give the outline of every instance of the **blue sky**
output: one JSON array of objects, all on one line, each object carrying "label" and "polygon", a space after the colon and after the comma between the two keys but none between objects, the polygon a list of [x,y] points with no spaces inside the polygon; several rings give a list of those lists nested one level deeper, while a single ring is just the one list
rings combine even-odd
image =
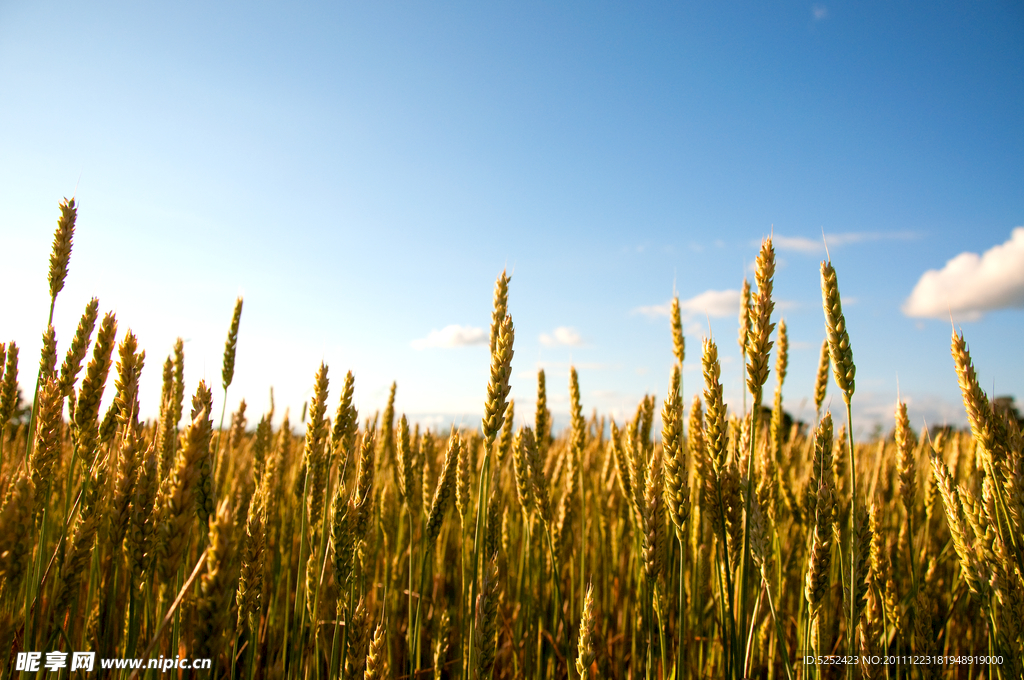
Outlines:
[{"label": "blue sky", "polygon": [[142,409],[157,410],[160,365],[178,335],[185,337],[189,389],[203,376],[219,386],[221,353],[234,299],[245,296],[232,408],[243,395],[258,414],[273,384],[279,408],[301,409],[320,360],[328,362],[335,387],[353,369],[362,413],[381,407],[391,380],[398,380],[398,410],[427,416],[480,414],[487,381],[487,349],[471,342],[488,323],[494,279],[504,267],[512,272],[510,309],[517,327],[513,390],[523,415],[532,413],[536,370],[546,366],[553,409],[566,412],[568,365],[579,367],[585,411],[626,414],[647,391],[664,396],[672,357],[665,307],[675,288],[688,311],[687,399],[700,387],[699,340],[711,330],[721,347],[727,402],[741,401],[734,298],[764,236],[774,232],[779,262],[774,290],[793,345],[784,391],[787,409],[806,418],[823,326],[818,275],[823,229],[839,276],[858,371],[855,419],[867,430],[875,419],[889,424],[898,382],[915,422],[964,421],[949,351],[949,309],[966,334],[985,389],[1023,399],[1024,293],[1024,200],[1024,7],[1014,2],[630,3],[257,3],[95,4],[6,2],[0,5],[0,224],[9,294],[0,303],[0,337],[22,345],[22,372],[33,375],[47,303],[46,265],[60,198],[76,192],[81,207],[67,287],[58,300],[55,324],[63,348],[91,295],[135,331],[147,353]]}]

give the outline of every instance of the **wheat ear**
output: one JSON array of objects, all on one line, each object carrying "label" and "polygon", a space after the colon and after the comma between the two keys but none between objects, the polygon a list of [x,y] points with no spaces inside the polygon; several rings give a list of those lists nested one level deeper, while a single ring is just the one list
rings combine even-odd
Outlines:
[{"label": "wheat ear", "polygon": [[819,361],[814,390],[814,400],[816,412],[820,416],[821,410],[825,400],[827,390],[828,378],[828,371],[830,363],[829,352],[829,343],[827,337],[822,343],[819,357]]},{"label": "wheat ear", "polygon": [[353,447],[358,427],[358,413],[354,406],[354,375],[350,370],[346,375],[341,397],[333,424],[331,436],[332,450],[336,456],[339,452],[343,457],[339,462],[339,469],[343,474]]},{"label": "wheat ear", "polygon": [[663,404],[662,417],[662,446],[664,454],[665,486],[665,495],[670,518],[674,526],[679,541],[684,541],[684,528],[690,513],[690,490],[687,482],[688,474],[682,427],[683,410],[680,396],[674,386],[678,383],[679,365],[673,366],[669,393]]},{"label": "wheat ear", "polygon": [[157,565],[161,579],[166,584],[171,584],[183,559],[185,547],[188,543],[192,516],[195,511],[199,473],[203,458],[208,457],[212,427],[206,410],[200,410],[193,418],[191,424],[183,433],[183,442],[173,471],[166,481],[159,497],[160,519],[157,531]]},{"label": "wheat ear", "polygon": [[1005,453],[1001,443],[1000,423],[993,415],[987,396],[980,386],[964,336],[953,332],[951,349],[965,408],[974,438],[994,462],[1001,461]]},{"label": "wheat ear", "polygon": [[17,405],[18,395],[18,361],[19,349],[14,341],[7,344],[6,358],[2,382],[0,382],[0,432],[11,418]]},{"label": "wheat ear", "polygon": [[76,378],[81,369],[82,363],[87,352],[91,337],[95,327],[98,314],[98,299],[93,297],[86,307],[61,368],[59,382],[62,394],[66,397],[71,395]]},{"label": "wheat ear", "polygon": [[475,643],[477,656],[476,677],[480,680],[489,680],[494,667],[497,630],[497,614],[499,581],[497,577],[497,563],[492,558],[484,567],[484,576],[479,594],[477,598],[475,611],[476,635]]},{"label": "wheat ear", "polygon": [[410,432],[406,416],[403,414],[399,420],[398,431],[396,441],[396,459],[398,475],[398,489],[401,501],[410,509],[414,506],[411,495],[413,491],[413,452],[411,446]]},{"label": "wheat ear", "polygon": [[[69,200],[65,198],[60,205],[61,215],[59,219],[52,246],[48,279],[51,301],[55,300],[58,294],[63,288],[67,274],[77,216],[77,208],[74,197]],[[51,303],[51,322],[52,320],[52,301]]]},{"label": "wheat ear", "polygon": [[[685,339],[678,296],[674,296],[672,301],[671,312],[670,316],[673,341],[673,352],[677,363],[680,367],[684,363],[685,355]],[[677,390],[679,385],[676,385]]]},{"label": "wheat ear", "polygon": [[39,391],[39,405],[34,438],[35,444],[28,464],[36,491],[35,504],[33,515],[37,522],[42,513],[47,502],[60,449],[63,401],[58,382],[51,376],[43,384]]},{"label": "wheat ear", "polygon": [[377,625],[370,644],[366,659],[364,676],[364,680],[384,680],[389,677],[388,672],[388,668],[386,642],[386,630],[383,622]]},{"label": "wheat ear", "polygon": [[232,383],[235,367],[235,360],[236,356],[239,327],[243,304],[243,297],[237,297],[228,334],[225,344],[222,366],[222,385],[225,392]]},{"label": "wheat ear", "polygon": [[79,456],[87,470],[92,467],[96,455],[96,448],[99,436],[99,426],[98,419],[100,404],[111,365],[112,355],[117,327],[114,313],[107,313],[101,322],[91,359],[88,365],[78,393],[73,424]]},{"label": "wheat ear", "polygon": [[236,595],[237,619],[236,630],[241,631],[255,628],[262,604],[261,598],[263,586],[264,560],[266,541],[266,528],[265,490],[256,485],[250,500],[246,519],[241,556],[240,572]]},{"label": "wheat ear", "polygon": [[544,369],[538,370],[538,382],[537,397],[535,419],[535,427],[536,443],[539,450],[542,455],[546,453],[550,439],[551,417],[550,411],[547,407],[546,386],[546,379]]},{"label": "wheat ear", "polygon": [[581,680],[591,680],[591,667],[596,657],[593,635],[593,629],[595,621],[593,590],[593,585],[589,582],[584,601],[580,623],[576,664],[576,668]]},{"label": "wheat ear", "polygon": [[429,512],[425,529],[428,539],[428,544],[433,544],[439,535],[444,515],[451,497],[455,480],[456,462],[460,457],[462,446],[457,432],[453,426],[448,442],[448,446]]},{"label": "wheat ear", "polygon": [[[820,268],[822,297],[827,337],[834,378],[842,392],[847,409],[847,433],[849,440],[850,472],[850,539],[849,564],[843,566],[849,569],[851,583],[857,581],[858,568],[857,561],[860,554],[857,547],[857,533],[856,523],[858,515],[856,450],[853,441],[851,400],[855,390],[855,376],[856,370],[846,322],[843,314],[836,273],[830,261],[823,261]],[[848,623],[848,654],[852,657],[857,636],[857,619],[851,619]],[[856,606],[852,599],[857,589],[850,588],[850,601],[846,612],[855,613]],[[852,678],[853,669],[851,665],[848,670],[848,677]]]},{"label": "wheat ear", "polygon": [[19,590],[28,567],[33,545],[32,528],[35,488],[30,474],[23,467],[10,484],[5,499],[0,511],[0,525],[6,528],[0,534],[0,582],[0,602],[12,603]]},{"label": "wheat ear", "polygon": [[326,446],[329,433],[329,425],[326,419],[327,397],[329,383],[327,366],[322,362],[315,375],[313,395],[310,402],[309,415],[304,443],[303,458],[307,471],[306,501],[308,510],[308,527],[312,532],[319,525],[323,510],[324,490],[327,482],[326,455]]}]

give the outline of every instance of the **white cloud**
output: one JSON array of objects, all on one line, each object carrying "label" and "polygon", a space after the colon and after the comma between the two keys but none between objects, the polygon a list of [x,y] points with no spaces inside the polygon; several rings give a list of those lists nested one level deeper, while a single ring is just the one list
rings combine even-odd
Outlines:
[{"label": "white cloud", "polygon": [[816,253],[824,249],[820,241],[803,237],[788,237],[781,235],[774,235],[772,239],[773,245],[777,250],[793,250],[806,253]]},{"label": "white cloud", "polygon": [[539,361],[531,368],[517,373],[515,377],[525,380],[536,380],[538,370],[543,369],[546,373],[550,386],[552,376],[563,376],[568,379],[570,366],[575,368],[579,374],[592,371],[616,371],[622,369],[620,365],[592,362],[577,363],[549,361]]},{"label": "white cloud", "polygon": [[970,252],[964,252],[949,260],[941,270],[929,270],[923,274],[902,307],[904,314],[911,317],[949,318],[950,313],[964,320],[978,320],[985,312],[1007,308],[1024,308],[1024,227],[1016,227],[1009,240],[988,250],[981,255]]},{"label": "white cloud", "polygon": [[632,310],[632,313],[639,314],[652,318],[664,316],[667,317],[671,314],[671,303],[669,302],[659,305],[651,305],[638,307]]},{"label": "white cloud", "polygon": [[[688,299],[680,301],[681,315],[687,317],[702,317],[706,315],[710,317],[721,317],[738,316],[740,301],[740,292],[736,290],[729,290],[719,291],[709,290]],[[650,317],[670,316],[671,310],[671,301],[660,305],[642,306],[634,309],[633,312]]]},{"label": "white cloud", "polygon": [[[958,427],[966,424],[966,417],[962,402],[931,395],[916,395],[904,392],[900,397],[908,406],[908,414],[913,427],[917,429],[926,426],[950,424]],[[896,395],[888,391],[882,390],[873,392],[866,391],[857,393],[861,401],[854,399],[854,423],[859,432],[855,434],[855,438],[866,438],[877,423],[881,426],[883,432],[889,432],[894,426],[894,414],[896,403]],[[837,406],[833,401],[832,408],[834,417],[836,416]],[[840,398],[837,403],[843,404]]]},{"label": "white cloud", "polygon": [[457,325],[453,324],[447,326],[440,330],[433,329],[425,338],[415,339],[410,344],[414,349],[419,350],[436,347],[445,348],[489,344],[489,335],[485,329],[474,327]]},{"label": "white cloud", "polygon": [[828,14],[828,9],[823,5],[817,4],[812,7],[812,11],[814,19],[819,21],[827,18]]},{"label": "white cloud", "polygon": [[819,238],[789,237],[776,233],[772,238],[774,247],[778,250],[788,250],[800,252],[807,254],[822,254],[826,252],[825,243],[831,248],[852,244],[883,240],[910,240],[917,236],[910,232],[891,232],[887,233],[871,232],[846,232],[848,233],[830,234],[826,233],[824,242]]},{"label": "white cloud", "polygon": [[603,389],[601,390],[594,390],[590,393],[593,398],[601,400],[608,400],[621,398],[621,393],[617,390]]},{"label": "white cloud", "polygon": [[738,316],[740,305],[740,292],[736,290],[715,291],[709,290],[696,296],[680,302],[681,311],[690,315],[707,315],[713,317]]},{"label": "white cloud", "polygon": [[573,328],[563,326],[555,329],[552,334],[542,333],[539,338],[541,343],[546,346],[580,346],[582,343],[582,339],[579,333]]},{"label": "white cloud", "polygon": [[704,320],[697,318],[692,318],[687,320],[684,326],[684,334],[692,339],[697,339],[711,336],[710,331],[706,329]]}]

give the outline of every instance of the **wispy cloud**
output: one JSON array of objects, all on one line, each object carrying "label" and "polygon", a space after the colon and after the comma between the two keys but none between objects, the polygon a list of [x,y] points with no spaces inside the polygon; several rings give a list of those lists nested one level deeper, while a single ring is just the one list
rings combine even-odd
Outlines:
[{"label": "wispy cloud", "polygon": [[580,334],[574,328],[562,326],[555,329],[551,334],[545,333],[541,333],[539,339],[542,344],[546,346],[579,346],[583,344]]},{"label": "wispy cloud", "polygon": [[807,254],[825,254],[825,242],[830,249],[851,244],[885,240],[911,240],[918,236],[912,232],[891,232],[887,233],[875,232],[850,232],[834,234],[826,233],[824,243],[821,238],[793,237],[777,234],[773,236],[773,244],[777,250],[787,250],[801,252]]},{"label": "wispy cloud", "polygon": [[622,369],[620,365],[596,362],[571,362],[549,361],[537,361],[533,368],[522,371],[516,374],[517,378],[525,380],[535,380],[537,376],[537,370],[544,369],[549,379],[554,375],[568,377],[570,367],[576,368],[579,373],[594,371],[614,371]]},{"label": "wispy cloud", "polygon": [[803,237],[787,237],[780,234],[775,234],[772,239],[774,247],[778,250],[790,250],[807,253],[815,253],[823,250],[823,245],[821,241]]},{"label": "wispy cloud", "polygon": [[812,14],[815,21],[820,21],[828,17],[828,9],[824,5],[816,4],[812,6]]},{"label": "wispy cloud", "polygon": [[1007,308],[1024,308],[1024,227],[1018,227],[1013,230],[1009,240],[986,251],[981,255],[970,252],[964,252],[949,260],[941,270],[929,270],[923,274],[902,307],[903,314],[912,317],[947,318],[950,313],[965,320],[978,320],[986,312]]},{"label": "wispy cloud", "polygon": [[637,307],[632,310],[632,314],[640,314],[652,318],[664,316],[669,316],[671,312],[671,302],[658,305],[650,305]]},{"label": "wispy cloud", "polygon": [[452,324],[447,326],[440,330],[433,329],[426,337],[411,341],[410,345],[417,350],[429,348],[447,348],[488,344],[489,338],[487,331],[481,328]]},{"label": "wispy cloud", "polygon": [[[725,317],[738,315],[740,302],[740,292],[736,290],[725,290],[721,291],[709,290],[688,299],[680,301],[680,308],[682,316],[691,317],[698,316]],[[636,314],[641,314],[652,318],[671,315],[671,301],[662,304],[638,307],[631,311]]]},{"label": "wispy cloud", "polygon": [[[965,425],[966,417],[962,402],[931,395],[914,394],[905,392],[899,396],[908,407],[909,418],[915,428],[945,424],[960,426]],[[876,422],[881,428],[881,432],[891,431],[896,403],[896,396],[892,391],[880,390],[875,392],[864,391],[859,403],[854,399],[854,423],[860,422],[862,430],[857,438],[866,438]]]}]

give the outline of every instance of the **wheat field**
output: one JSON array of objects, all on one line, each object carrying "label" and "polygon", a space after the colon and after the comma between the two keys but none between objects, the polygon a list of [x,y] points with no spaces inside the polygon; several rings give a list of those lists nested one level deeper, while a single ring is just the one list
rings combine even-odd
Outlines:
[{"label": "wheat field", "polygon": [[[20,361],[16,340],[0,346],[0,680],[21,676],[157,678],[169,669],[17,670],[26,652],[95,652],[97,658],[210,659],[210,669],[171,668],[175,675],[230,680],[360,678],[587,678],[1020,678],[1024,672],[1024,458],[1019,422],[981,391],[964,337],[954,331],[950,348],[971,431],[912,432],[903,403],[895,411],[891,436],[855,443],[851,416],[856,370],[835,268],[827,261],[820,266],[825,333],[816,383],[814,424],[786,426],[781,402],[788,357],[785,324],[773,312],[774,251],[768,238],[758,256],[754,286],[744,283],[738,340],[746,364],[747,410],[724,403],[716,343],[686,349],[677,299],[672,314],[675,360],[668,395],[647,395],[627,422],[584,413],[576,370],[570,372],[571,426],[553,437],[544,371],[538,372],[536,413],[514,413],[527,427],[514,428],[509,389],[514,350],[510,279],[503,271],[495,283],[487,396],[480,428],[431,431],[411,424],[393,408],[397,384],[378,413],[356,413],[354,374],[310,366],[313,394],[301,423],[228,405],[243,303],[239,298],[229,325],[220,385],[183,384],[184,346],[144,349],[92,300],[65,349],[48,326],[39,363]],[[76,216],[74,200],[62,202],[49,270],[50,317],[68,271]],[[139,419],[139,375],[162,369],[159,418]],[[701,363],[704,386],[691,404],[681,403],[681,374],[685,361]],[[843,397],[836,414],[823,409],[829,389]],[[19,378],[35,397],[19,409]],[[778,387],[772,396],[762,392],[772,372]]]}]

